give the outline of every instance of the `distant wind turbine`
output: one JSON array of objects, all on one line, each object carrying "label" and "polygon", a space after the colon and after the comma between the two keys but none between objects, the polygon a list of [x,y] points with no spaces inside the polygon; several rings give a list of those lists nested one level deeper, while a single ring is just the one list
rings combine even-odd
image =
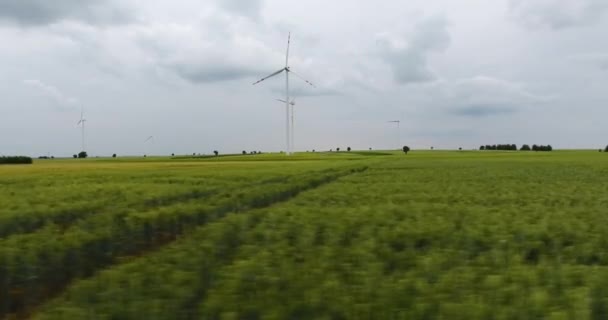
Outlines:
[{"label": "distant wind turbine", "polygon": [[290,111],[289,82],[289,78],[290,72],[296,76],[307,83],[307,84],[313,87],[316,86],[301,76],[291,70],[289,66],[289,59],[290,37],[290,32],[288,36],[286,59],[284,67],[277,71],[253,83],[255,85],[270,78],[285,72],[286,78],[286,85],[285,92],[286,96],[284,101],[286,108],[286,137],[287,155],[291,155],[290,122]]},{"label": "distant wind turbine", "polygon": [[[294,98],[289,102],[290,110],[290,132],[291,130],[290,138],[291,148],[295,149],[295,145],[294,142],[295,138],[294,118],[294,114],[295,98]],[[286,103],[286,101],[281,99],[276,100],[281,102]]]},{"label": "distant wind turbine", "polygon": [[400,120],[390,120],[392,121],[388,121],[388,123],[396,123],[397,125],[397,143],[399,149],[400,147],[401,141],[400,128]]},{"label": "distant wind turbine", "polygon": [[81,109],[81,117],[77,124],[78,125],[80,125],[82,130],[82,150],[80,151],[85,151],[85,122],[87,121],[84,117],[83,113],[83,109]]},{"label": "distant wind turbine", "polygon": [[145,143],[151,140],[153,144],[154,141],[154,137],[153,136],[149,136],[144,142]]}]

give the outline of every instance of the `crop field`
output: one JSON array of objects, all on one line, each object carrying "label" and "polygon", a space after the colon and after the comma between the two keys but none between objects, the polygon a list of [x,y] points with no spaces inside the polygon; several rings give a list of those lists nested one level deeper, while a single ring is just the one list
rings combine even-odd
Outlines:
[{"label": "crop field", "polygon": [[33,165],[0,166],[0,318],[65,319],[608,319],[608,159],[604,153],[585,151],[523,152],[476,152],[416,151],[409,154],[386,152],[303,153],[290,157],[273,154],[203,158],[142,158],[33,161]]}]

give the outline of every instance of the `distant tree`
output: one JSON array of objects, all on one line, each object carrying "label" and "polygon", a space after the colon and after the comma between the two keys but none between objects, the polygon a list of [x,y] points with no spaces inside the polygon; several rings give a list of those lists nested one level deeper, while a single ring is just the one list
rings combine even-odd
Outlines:
[{"label": "distant tree", "polygon": [[333,152],[333,149],[330,149],[329,152]]},{"label": "distant tree", "polygon": [[371,151],[372,149],[370,146],[369,150]]},{"label": "distant tree", "polygon": [[260,151],[256,152],[259,154],[262,154],[262,152]]},{"label": "distant tree", "polygon": [[340,148],[336,148],[336,152],[339,152],[340,150]]},{"label": "distant tree", "polygon": [[532,151],[539,151],[539,148],[535,143],[532,147]]},{"label": "distant tree", "polygon": [[524,144],[524,146],[523,144],[520,150],[523,151],[531,151],[531,149],[529,145],[528,144]]},{"label": "distant tree", "polygon": [[431,150],[434,150],[434,148],[435,147],[431,146]]},{"label": "distant tree", "polygon": [[87,156],[88,156],[86,151],[82,151],[78,153],[78,158],[87,158]]},{"label": "distant tree", "polygon": [[459,151],[462,151],[462,147],[459,147]]},{"label": "distant tree", "polygon": [[311,151],[314,153],[317,151],[314,149]]},{"label": "distant tree", "polygon": [[215,150],[212,152],[216,155],[214,156],[218,156],[219,154],[220,153],[216,150]]},{"label": "distant tree", "polygon": [[247,153],[244,149],[242,152],[243,155],[246,155]]},{"label": "distant tree", "polygon": [[608,152],[608,144],[604,150],[604,152]]},{"label": "distant tree", "polygon": [[173,154],[172,152],[171,156],[175,156],[174,152]]},{"label": "distant tree", "polygon": [[601,153],[602,151],[602,149],[600,149],[597,151]]},{"label": "distant tree", "polygon": [[483,146],[480,146],[479,150],[484,151],[485,150],[485,146],[481,145]]},{"label": "distant tree", "polygon": [[351,151],[351,147],[347,147],[347,152],[350,152]]},{"label": "distant tree", "polygon": [[194,156],[196,156],[196,153],[191,154]]},{"label": "distant tree", "polygon": [[546,151],[553,151],[553,147],[551,145],[547,145],[546,147]]},{"label": "distant tree", "polygon": [[142,157],[146,158],[148,156],[144,154],[144,156]]},{"label": "distant tree", "polygon": [[403,146],[402,151],[403,149],[403,152],[407,155],[410,150],[411,149],[407,146]]},{"label": "distant tree", "polygon": [[117,156],[115,152],[112,156],[112,158],[116,158]]},{"label": "distant tree", "polygon": [[77,158],[79,157],[75,154],[74,153],[73,158],[77,159],[75,158]]},{"label": "distant tree", "polygon": [[52,156],[51,155],[51,159],[54,159],[56,157]]}]

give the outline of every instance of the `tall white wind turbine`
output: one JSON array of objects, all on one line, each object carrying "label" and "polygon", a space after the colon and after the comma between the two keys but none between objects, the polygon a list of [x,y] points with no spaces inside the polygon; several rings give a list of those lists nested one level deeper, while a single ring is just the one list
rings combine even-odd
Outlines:
[{"label": "tall white wind turbine", "polygon": [[82,134],[82,150],[80,151],[85,151],[85,122],[87,121],[84,117],[83,113],[83,109],[81,109],[81,117],[77,124],[81,126],[82,131],[81,136]]},{"label": "tall white wind turbine", "polygon": [[255,85],[267,79],[275,76],[280,74],[284,72],[286,76],[285,81],[286,86],[285,91],[285,100],[284,100],[286,108],[286,139],[287,155],[291,154],[292,149],[290,124],[290,111],[289,82],[289,78],[290,72],[296,76],[306,82],[309,86],[316,87],[311,82],[305,79],[301,76],[291,70],[289,66],[289,59],[290,37],[290,32],[288,36],[286,59],[285,62],[285,66],[279,70],[253,83]]}]

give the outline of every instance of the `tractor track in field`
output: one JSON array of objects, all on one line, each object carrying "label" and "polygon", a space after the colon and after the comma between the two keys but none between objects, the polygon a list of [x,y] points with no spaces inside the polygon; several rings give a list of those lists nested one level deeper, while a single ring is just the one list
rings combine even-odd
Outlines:
[{"label": "tractor track in field", "polygon": [[[341,178],[367,170],[369,166],[361,165],[348,168],[335,168],[289,176],[275,177],[259,182],[248,184],[238,189],[257,189],[273,185],[273,183],[285,183],[295,180],[293,184],[278,191],[261,194],[257,197],[241,199],[235,202],[226,203],[203,213],[198,214],[206,216],[201,221],[187,217],[181,223],[188,225],[173,234],[159,234],[149,242],[135,251],[119,252],[113,252],[113,257],[97,265],[83,276],[74,276],[69,278],[63,283],[53,284],[45,288],[45,284],[37,284],[41,287],[32,296],[25,293],[21,287],[28,287],[27,284],[18,283],[17,287],[9,285],[8,290],[8,310],[0,310],[0,319],[8,318],[27,319],[35,312],[37,308],[46,302],[60,295],[74,280],[87,278],[102,270],[106,267],[130,261],[159,250],[168,244],[173,242],[180,237],[191,233],[194,228],[198,228],[208,223],[217,221],[232,213],[239,214],[255,209],[261,209],[280,203],[288,201],[303,192],[316,189],[321,186],[335,181]],[[195,296],[190,302],[183,307],[190,307],[206,294],[206,289]],[[9,292],[19,292],[18,296],[11,296]],[[219,189],[215,194],[221,194]],[[4,296],[0,291],[0,297]]]},{"label": "tractor track in field", "polygon": [[[41,218],[32,220],[28,223],[17,221],[13,223],[17,226],[10,228],[4,226],[0,231],[0,240],[8,238],[11,236],[32,233],[37,231],[48,225],[55,225],[62,229],[67,229],[72,225],[93,216],[112,210],[112,208],[99,206],[95,207],[82,209],[68,209],[49,213],[46,219],[43,213],[35,213]],[[190,191],[172,195],[143,200],[139,202],[128,204],[130,206],[136,208],[136,210],[145,210],[155,208],[169,207],[176,204],[191,201],[204,199],[208,197],[216,195],[222,192],[222,188],[212,188],[207,190]],[[287,181],[288,177],[284,176],[279,176],[256,182],[249,183],[239,186],[234,186],[234,189],[245,189],[255,187],[262,187],[268,184]]]},{"label": "tractor track in field", "polygon": [[[200,319],[199,311],[197,307],[201,300],[204,299],[207,294],[208,290],[213,284],[214,275],[209,275],[202,280],[203,283],[199,284],[200,290],[183,304],[180,309],[185,313],[180,315],[184,319]],[[317,183],[309,188],[302,190],[288,197],[261,207],[250,209],[259,209],[273,206],[273,205],[289,201],[302,192],[311,191],[327,184],[332,183],[342,178],[366,171],[369,167],[365,166],[358,169],[352,170],[346,174],[334,177],[331,179]],[[223,261],[218,267],[227,266],[232,264],[240,246],[236,246],[231,250],[227,259]],[[257,221],[253,226],[257,225],[261,221]]]}]

